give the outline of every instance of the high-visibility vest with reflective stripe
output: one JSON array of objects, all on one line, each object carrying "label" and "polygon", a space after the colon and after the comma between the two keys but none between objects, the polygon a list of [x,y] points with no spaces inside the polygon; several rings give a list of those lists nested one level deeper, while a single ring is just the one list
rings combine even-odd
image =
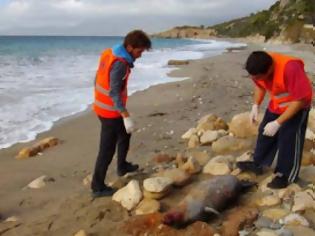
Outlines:
[{"label": "high-visibility vest with reflective stripe", "polygon": [[130,68],[128,63],[124,58],[118,57],[113,54],[112,49],[106,49],[102,54],[100,58],[99,66],[97,71],[95,84],[94,93],[95,101],[94,99],[93,109],[97,115],[106,118],[117,118],[121,117],[120,113],[114,108],[114,103],[112,99],[109,95],[110,89],[110,71],[112,66],[115,61],[120,61],[126,64],[127,71],[124,78],[125,82],[124,87],[121,92],[121,98],[125,107],[128,98],[127,91],[127,84],[130,72]]},{"label": "high-visibility vest with reflective stripe", "polygon": [[[268,91],[270,95],[271,101],[270,105],[272,110],[275,110],[280,112],[278,113],[283,113],[287,108],[290,102],[294,100],[290,95],[285,85],[284,78],[285,67],[288,62],[293,60],[297,60],[303,63],[304,66],[304,62],[301,59],[289,56],[271,52],[267,53],[272,57],[274,65],[274,70],[273,74],[272,87],[267,88],[267,84],[266,81],[262,80],[256,80],[257,83]],[[307,99],[311,99],[313,94],[309,94],[311,95],[308,95]]]}]

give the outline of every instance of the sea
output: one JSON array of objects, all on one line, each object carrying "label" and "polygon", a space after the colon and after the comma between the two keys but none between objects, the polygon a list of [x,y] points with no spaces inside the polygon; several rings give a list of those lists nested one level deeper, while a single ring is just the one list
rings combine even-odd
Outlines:
[{"label": "sea", "polygon": [[[51,129],[54,123],[61,119],[86,110],[93,101],[93,89],[95,74],[101,52],[106,49],[122,42],[124,37],[114,36],[95,37],[83,36],[0,36],[0,149],[7,148],[14,144],[31,141],[40,133]],[[157,39],[152,39],[153,49],[145,53],[136,62],[129,81],[129,94],[145,89],[153,85],[175,81],[174,77],[170,78],[166,75],[172,68],[166,65],[170,59],[182,60],[195,59],[218,55],[224,52],[227,48],[232,47],[244,46],[244,44],[212,40],[172,39]]]}]

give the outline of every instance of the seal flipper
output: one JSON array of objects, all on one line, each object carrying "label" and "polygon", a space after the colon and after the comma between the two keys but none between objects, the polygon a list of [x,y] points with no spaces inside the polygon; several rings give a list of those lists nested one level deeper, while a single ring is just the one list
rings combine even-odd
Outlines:
[{"label": "seal flipper", "polygon": [[204,206],[204,212],[209,213],[213,213],[218,216],[220,215],[220,212],[219,212],[215,209],[211,207],[206,206],[205,208]]}]

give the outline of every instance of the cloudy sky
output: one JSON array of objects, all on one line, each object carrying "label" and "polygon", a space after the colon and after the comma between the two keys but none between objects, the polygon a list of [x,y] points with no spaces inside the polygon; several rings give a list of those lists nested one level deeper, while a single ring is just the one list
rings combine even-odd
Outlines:
[{"label": "cloudy sky", "polygon": [[150,33],[166,30],[172,27],[182,25],[210,25],[250,14],[260,10],[269,8],[277,0],[166,0],[0,0],[0,35],[90,35],[123,35],[130,30],[137,28],[142,29]]}]

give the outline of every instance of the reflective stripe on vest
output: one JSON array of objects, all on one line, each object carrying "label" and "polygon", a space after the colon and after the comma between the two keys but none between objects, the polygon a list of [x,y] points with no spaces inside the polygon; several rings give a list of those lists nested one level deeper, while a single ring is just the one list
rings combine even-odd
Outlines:
[{"label": "reflective stripe on vest", "polygon": [[109,95],[109,91],[103,88],[98,84],[96,84],[95,88],[96,90],[104,95],[110,96]]},{"label": "reflective stripe on vest", "polygon": [[286,97],[290,96],[289,95],[289,93],[285,92],[286,93],[281,93],[274,96],[274,97],[278,99]]},{"label": "reflective stripe on vest", "polygon": [[110,106],[101,102],[97,100],[93,103],[96,105],[104,109],[111,111],[116,111],[116,109],[112,106]]}]

